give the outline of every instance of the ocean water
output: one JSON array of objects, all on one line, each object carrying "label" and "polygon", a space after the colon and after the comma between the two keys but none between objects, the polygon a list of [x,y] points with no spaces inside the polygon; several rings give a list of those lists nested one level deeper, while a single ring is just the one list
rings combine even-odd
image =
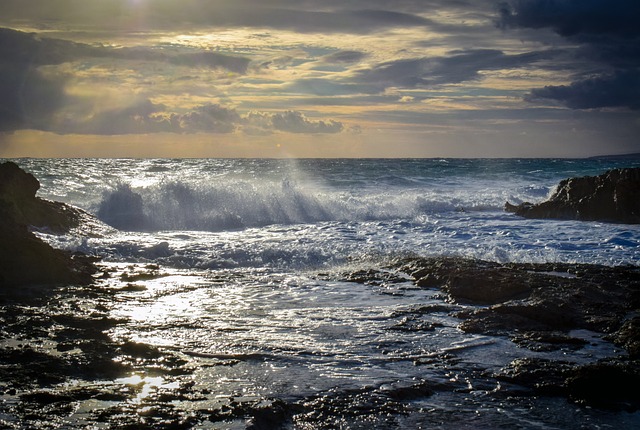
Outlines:
[{"label": "ocean water", "polygon": [[640,160],[487,159],[483,160],[438,159],[416,160],[197,160],[131,160],[46,160],[30,159],[18,163],[41,180],[40,197],[66,202],[86,210],[117,229],[100,238],[62,237],[58,246],[97,254],[112,261],[151,261],[182,269],[255,268],[283,272],[329,268],[355,260],[383,259],[400,255],[458,255],[502,262],[575,262],[611,265],[637,264],[640,235],[636,227],[601,223],[524,220],[503,211],[504,203],[538,202],[547,198],[561,179],[576,176],[595,175],[615,167],[640,166]]},{"label": "ocean water", "polygon": [[[42,231],[37,234],[56,247],[101,256],[106,271],[132,274],[99,280],[106,289],[135,284],[108,306],[110,316],[127,321],[109,332],[110,337],[148,344],[184,358],[191,365],[193,383],[209,395],[198,401],[183,401],[178,407],[195,411],[224,398],[302,402],[337,393],[384,390],[421,381],[447,381],[466,378],[470,369],[496,370],[522,355],[565,360],[561,352],[527,352],[505,340],[460,332],[457,320],[445,312],[429,314],[436,331],[396,330],[404,312],[417,306],[444,305],[443,297],[435,291],[416,288],[410,281],[371,285],[346,282],[340,274],[381,267],[399,258],[415,256],[461,256],[499,262],[554,262],[638,265],[640,260],[640,227],[605,223],[524,219],[503,211],[504,203],[538,202],[547,198],[561,179],[575,176],[596,175],[615,167],[640,167],[639,159],[406,159],[269,160],[236,159],[22,159],[14,161],[41,180],[40,197],[66,202],[94,214],[103,222],[59,237]],[[499,404],[489,394],[498,388],[470,382],[464,395],[443,392],[412,402],[409,412],[366,423],[344,417],[327,421],[326,427],[445,428],[456,423],[457,428],[583,428],[575,419],[597,426],[638,424],[636,414],[610,416],[586,409],[579,410],[560,399],[501,400]],[[591,340],[590,346],[574,353],[571,360],[589,362],[614,353],[614,347],[603,340]],[[416,362],[446,351],[456,355],[460,367],[446,370]],[[147,394],[176,382],[169,378],[130,375],[149,388]],[[201,423],[199,428],[244,428],[248,424],[239,417],[221,424]],[[162,276],[135,276],[152,270]],[[82,407],[74,419],[83,424]]]}]

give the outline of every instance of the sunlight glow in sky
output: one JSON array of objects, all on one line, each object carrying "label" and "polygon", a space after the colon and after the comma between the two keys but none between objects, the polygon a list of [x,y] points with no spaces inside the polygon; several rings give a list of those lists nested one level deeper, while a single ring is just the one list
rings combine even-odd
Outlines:
[{"label": "sunlight glow in sky", "polygon": [[181,0],[3,0],[0,4],[0,157],[33,156],[263,157],[569,157],[640,152],[640,28],[640,4],[621,0],[544,0],[478,1],[288,0]]}]

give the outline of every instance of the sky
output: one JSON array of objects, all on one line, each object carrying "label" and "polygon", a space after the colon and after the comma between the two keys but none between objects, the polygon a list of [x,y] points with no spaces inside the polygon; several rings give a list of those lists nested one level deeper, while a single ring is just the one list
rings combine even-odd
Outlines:
[{"label": "sky", "polygon": [[636,0],[259,0],[0,0],[0,157],[579,157],[640,152],[640,3]]}]

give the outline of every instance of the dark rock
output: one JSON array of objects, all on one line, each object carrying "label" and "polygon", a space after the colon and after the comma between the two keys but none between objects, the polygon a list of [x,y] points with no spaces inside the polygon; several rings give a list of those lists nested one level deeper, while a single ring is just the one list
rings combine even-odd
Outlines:
[{"label": "dark rock", "polygon": [[500,370],[495,376],[498,380],[529,388],[538,394],[553,395],[561,395],[565,394],[565,382],[573,368],[573,364],[566,362],[554,361],[537,358],[520,358],[513,361],[507,366]]},{"label": "dark rock", "polygon": [[89,216],[81,210],[61,203],[48,201],[34,196],[41,185],[34,176],[21,170],[14,162],[0,163],[0,228],[0,286],[12,286],[42,284],[87,283],[91,281],[91,274],[96,270],[91,259],[78,254],[72,254],[55,249],[39,239],[29,230],[29,225],[59,233],[66,232],[79,225],[81,219]]},{"label": "dark rock", "polygon": [[613,169],[599,176],[572,178],[561,181],[553,195],[546,201],[536,204],[525,202],[519,205],[505,203],[505,210],[527,218],[560,219],[613,222],[635,224],[640,223],[640,168]]},{"label": "dark rock", "polygon": [[79,225],[81,218],[90,217],[86,212],[63,203],[50,201],[36,197],[36,193],[40,186],[38,180],[32,175],[24,171],[13,162],[0,163],[0,207],[5,221],[9,220],[22,225],[44,228],[54,233],[64,233]]},{"label": "dark rock", "polygon": [[398,263],[397,268],[414,277],[416,284],[431,288],[439,288],[448,294],[450,301],[465,305],[483,305],[458,311],[457,316],[462,319],[460,327],[465,332],[509,337],[520,345],[535,350],[574,349],[584,342],[567,335],[572,330],[589,330],[605,334],[614,342],[627,350],[631,357],[637,357],[640,352],[640,317],[634,317],[639,308],[638,294],[640,290],[640,268],[633,266],[612,267],[593,265],[576,265],[555,263],[539,264],[502,264],[453,257],[412,258]]},{"label": "dark rock", "polygon": [[[580,365],[574,363],[532,358],[521,358],[513,361],[507,366],[494,375],[498,380],[528,388],[539,395],[566,396],[576,403],[604,409],[635,411],[640,408],[640,394],[637,389],[640,379],[640,370],[637,364],[619,361],[605,361],[592,364]],[[508,388],[505,394],[509,394]]]},{"label": "dark rock", "polygon": [[65,403],[69,402],[73,399],[66,395],[48,392],[37,392],[26,394],[21,396],[22,400],[30,402],[35,402],[43,405],[55,403]]},{"label": "dark rock", "polygon": [[391,330],[407,332],[419,332],[434,331],[436,328],[443,327],[443,325],[439,323],[435,322],[425,321],[419,318],[404,317],[397,323],[390,327]]},{"label": "dark rock", "polygon": [[46,285],[66,283],[80,283],[84,284],[90,282],[94,267],[91,259],[54,249],[49,245],[37,238],[33,233],[29,232],[26,226],[14,223],[10,224],[5,221],[0,226],[0,286],[6,287],[13,286],[42,284]]},{"label": "dark rock", "polygon": [[613,362],[609,364],[605,362],[582,366],[574,370],[573,374],[566,380],[566,387],[570,398],[576,402],[607,409],[620,409],[632,411],[640,409],[640,392],[638,388],[640,381],[640,369],[636,363]]},{"label": "dark rock", "polygon": [[640,316],[634,316],[634,317],[624,322],[621,328],[612,336],[612,340],[617,344],[625,348],[628,352],[630,357],[634,359],[640,358]]},{"label": "dark rock", "polygon": [[[522,284],[513,284],[510,278],[505,278],[500,265],[496,263],[481,261],[476,261],[453,257],[441,257],[443,258],[421,259],[412,260],[404,263],[401,269],[414,277],[417,285],[421,287],[432,288],[441,288],[458,300],[489,304],[498,302],[520,295],[529,291],[529,286]],[[492,288],[486,288],[489,283]],[[481,278],[477,275],[482,272]]]},{"label": "dark rock", "polygon": [[365,269],[343,275],[345,276],[343,281],[375,286],[381,286],[389,284],[394,284],[406,282],[408,280],[395,273],[371,269]]},{"label": "dark rock", "polygon": [[[473,270],[462,271],[451,276],[449,278],[444,286],[444,290],[459,301],[468,301],[480,304],[492,304],[502,302],[506,300],[525,297],[531,292],[531,283],[529,277],[525,275],[517,278],[511,273],[498,269],[483,269],[483,276],[478,276],[477,271]],[[487,285],[492,286],[487,289]]]},{"label": "dark rock", "polygon": [[575,338],[558,331],[528,331],[521,333],[517,333],[512,336],[511,340],[518,345],[534,351],[552,351],[565,348],[565,349],[578,350],[585,346],[588,342],[583,339]]},{"label": "dark rock", "polygon": [[39,181],[32,175],[22,170],[19,166],[12,162],[0,163],[0,195],[4,200],[13,201],[17,201],[31,199],[35,197],[37,191],[40,187]]}]

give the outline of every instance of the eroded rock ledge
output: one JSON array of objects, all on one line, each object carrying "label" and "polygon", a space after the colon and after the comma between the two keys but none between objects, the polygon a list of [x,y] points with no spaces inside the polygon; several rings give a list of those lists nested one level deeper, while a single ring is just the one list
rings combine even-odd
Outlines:
[{"label": "eroded rock ledge", "polygon": [[640,223],[640,168],[613,169],[599,176],[571,178],[561,181],[553,195],[546,201],[536,204],[527,202],[517,205],[506,202],[505,210],[527,218],[559,219],[593,221],[602,221],[619,223],[636,224]]},{"label": "eroded rock ledge", "polygon": [[463,331],[491,336],[507,337],[520,346],[534,351],[569,350],[582,348],[586,341],[572,336],[573,330],[587,330],[598,333],[627,352],[626,357],[608,359],[588,365],[535,359],[517,359],[492,377],[506,382],[528,387],[538,394],[566,396],[577,402],[605,408],[636,410],[640,409],[640,397],[636,388],[640,381],[640,284],[640,268],[636,266],[609,267],[596,265],[555,263],[537,264],[504,264],[451,257],[404,259],[395,268],[411,275],[418,286],[440,289],[447,294],[451,302],[470,306],[455,315],[461,319],[460,327]]},{"label": "eroded rock ledge", "polygon": [[55,233],[62,234],[78,226],[82,219],[89,216],[81,210],[63,203],[50,201],[35,196],[40,186],[39,181],[32,175],[24,171],[13,162],[0,163],[0,287],[35,285],[50,285],[68,283],[89,283],[92,279],[91,275],[95,270],[92,261],[87,256],[57,250],[36,237],[28,228],[35,227]]},{"label": "eroded rock ledge", "polygon": [[[404,315],[408,322],[402,329],[421,331],[434,331],[424,323],[416,325],[426,314],[445,312],[460,319],[459,328],[465,332],[509,339],[523,349],[536,352],[563,351],[567,357],[566,362],[532,357],[526,353],[499,370],[488,371],[481,377],[500,382],[502,395],[519,396],[562,396],[577,403],[606,409],[640,411],[640,395],[637,390],[640,380],[640,266],[613,267],[587,264],[542,263],[500,263],[454,257],[426,257],[422,258],[403,258],[383,270],[370,270],[344,274],[344,280],[375,286],[407,281],[397,274],[408,275],[417,286],[441,291],[451,306],[418,306]],[[585,364],[572,360],[572,352],[589,346],[589,341],[579,334],[588,332],[621,348],[618,355]],[[444,365],[450,365],[443,355]]]},{"label": "eroded rock ledge", "polygon": [[640,318],[636,315],[640,308],[640,267],[632,266],[614,267],[584,264],[546,263],[541,264],[523,263],[511,263],[505,264],[452,257],[435,257],[403,260],[397,268],[413,276],[417,286],[442,289],[454,303],[478,305],[457,315],[462,319],[461,327],[464,331],[512,337],[516,341],[533,348],[547,348],[554,344],[573,342],[566,336],[570,330],[584,329],[605,334],[616,343],[627,350],[631,358],[640,358]]}]

